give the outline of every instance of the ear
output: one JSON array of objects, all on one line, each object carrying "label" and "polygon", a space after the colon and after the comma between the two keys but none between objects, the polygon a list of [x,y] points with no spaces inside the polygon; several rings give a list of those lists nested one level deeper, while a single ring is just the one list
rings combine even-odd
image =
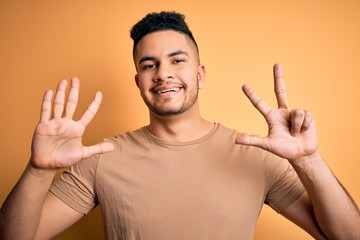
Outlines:
[{"label": "ear", "polygon": [[134,74],[136,75],[134,76],[135,82],[138,88],[139,88],[139,78],[138,74]]},{"label": "ear", "polygon": [[205,83],[206,70],[204,65],[200,64],[198,67],[197,79],[198,81],[199,87],[200,89],[203,88],[203,87]]}]

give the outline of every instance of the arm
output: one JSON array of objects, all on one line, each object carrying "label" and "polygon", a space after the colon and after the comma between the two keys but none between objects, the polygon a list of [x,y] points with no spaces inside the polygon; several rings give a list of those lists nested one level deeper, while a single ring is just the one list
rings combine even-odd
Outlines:
[{"label": "arm", "polygon": [[[302,158],[292,164],[307,191],[308,199],[310,198],[313,209],[317,222],[321,227],[323,232],[327,235],[329,239],[360,239],[360,212],[355,202],[338,181],[319,154],[316,152],[314,155]],[[297,218],[304,218],[307,213],[300,211],[294,211],[291,215],[291,209],[284,212],[291,217],[297,215]],[[294,202],[294,206],[301,204],[304,199],[300,199],[298,203]]]},{"label": "arm", "polygon": [[2,206],[0,214],[0,239],[27,239],[49,239],[55,236],[80,219],[82,215],[69,207],[50,192],[49,189],[56,171],[36,169],[29,164],[15,187]]},{"label": "arm", "polygon": [[53,105],[52,102],[52,91],[47,91],[44,96],[41,111],[40,121],[35,130],[33,138],[31,156],[29,163],[22,176],[4,203],[0,211],[0,239],[32,239],[36,236],[40,238],[48,238],[65,229],[83,216],[63,203],[50,193],[49,189],[57,170],[74,164],[82,159],[98,153],[104,153],[112,150],[113,146],[109,143],[103,143],[88,147],[81,146],[82,136],[85,129],[96,113],[101,102],[101,94],[98,93],[86,111],[81,117],[79,121],[72,120],[77,104],[78,99],[79,83],[78,79],[74,78],[72,84],[66,104],[65,101],[66,81],[61,81],[58,86],[55,96]]},{"label": "arm", "polygon": [[[294,168],[303,184],[307,193],[292,204],[284,213],[284,215],[312,234],[318,234],[319,230],[318,225],[327,237],[333,239],[358,239],[360,235],[360,215],[359,210],[355,203],[342,187],[325,163],[318,152],[316,128],[311,113],[300,109],[290,110],[288,104],[284,82],[282,76],[282,70],[280,65],[274,65],[274,78],[275,92],[279,108],[275,109],[270,108],[249,86],[244,85],[243,90],[245,94],[256,108],[264,117],[269,127],[268,136],[263,138],[246,134],[239,134],[236,140],[238,144],[250,145],[260,147],[288,160]],[[306,220],[313,221],[307,227],[303,227]]]}]

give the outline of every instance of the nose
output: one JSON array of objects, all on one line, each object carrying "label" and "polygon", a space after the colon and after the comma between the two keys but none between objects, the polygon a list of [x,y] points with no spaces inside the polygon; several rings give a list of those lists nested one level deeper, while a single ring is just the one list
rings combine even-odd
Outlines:
[{"label": "nose", "polygon": [[167,64],[163,63],[158,65],[157,70],[154,76],[154,81],[157,82],[162,81],[166,81],[174,78],[174,73],[170,66]]}]

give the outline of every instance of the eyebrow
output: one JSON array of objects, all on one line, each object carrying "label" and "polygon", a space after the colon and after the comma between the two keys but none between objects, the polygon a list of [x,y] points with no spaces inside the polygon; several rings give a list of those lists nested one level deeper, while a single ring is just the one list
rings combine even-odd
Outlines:
[{"label": "eyebrow", "polygon": [[[172,52],[168,54],[167,53],[167,57],[171,57],[180,55],[184,55],[188,56],[190,55],[186,52],[181,50],[177,50],[177,51]],[[145,61],[152,61],[156,60],[156,57],[150,56],[146,56],[142,57],[139,61],[139,65],[140,64]]]},{"label": "eyebrow", "polygon": [[190,55],[186,52],[181,50],[179,50],[168,54],[168,57],[171,57],[179,55],[184,55],[188,56]]}]

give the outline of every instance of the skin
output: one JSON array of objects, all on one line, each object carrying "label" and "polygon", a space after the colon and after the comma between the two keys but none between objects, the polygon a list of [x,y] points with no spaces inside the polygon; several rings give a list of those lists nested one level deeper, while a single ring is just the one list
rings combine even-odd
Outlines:
[{"label": "skin", "polygon": [[[199,63],[199,57],[194,43],[187,37],[183,34],[173,31],[159,31],[145,36],[139,42],[136,48],[134,60],[137,71],[135,77],[135,81],[140,91],[142,97],[145,103],[149,108],[150,122],[148,129],[154,135],[168,140],[185,141],[197,139],[207,133],[213,127],[213,123],[203,119],[200,114],[198,99],[198,90],[203,87],[205,79],[205,67]],[[171,89],[175,89],[175,91],[166,92]]]},{"label": "skin", "polygon": [[262,137],[239,133],[235,143],[258,147],[262,148],[288,160],[294,168],[307,191],[303,195],[281,213],[286,217],[305,230],[316,239],[359,239],[360,233],[360,214],[359,209],[353,200],[341,185],[323,160],[318,151],[317,134],[316,127],[311,112],[300,109],[291,110],[289,106],[282,71],[281,65],[277,64],[273,68],[274,82],[274,89],[278,107],[273,109],[264,101],[247,85],[243,85],[243,91],[250,101],[265,119],[268,125],[268,136]]},{"label": "skin", "polygon": [[[169,116],[178,115],[188,110],[197,102],[199,88],[203,85],[203,79],[200,80],[201,71],[204,71],[204,67],[198,63],[197,56],[191,41],[187,41],[186,36],[173,32],[157,32],[146,36],[139,42],[135,56],[135,62],[138,73],[135,76],[135,80],[144,101],[151,113],[161,116]],[[161,46],[156,40],[166,33],[167,41],[163,41]],[[178,45],[185,40],[186,44],[184,46]]]},{"label": "skin", "polygon": [[[97,94],[85,113],[76,121],[72,119],[78,102],[79,82],[78,78],[73,78],[68,98],[65,100],[67,81],[60,81],[53,102],[51,89],[45,93],[41,110],[40,121],[34,132],[31,157],[28,165],[22,176],[2,207],[0,213],[0,239],[23,239],[27,237],[31,239],[50,239],[66,229],[84,216],[75,211],[48,191],[57,170],[74,164],[82,159],[95,154],[105,153],[113,150],[113,146],[107,142],[87,147],[82,145],[82,137],[85,129],[98,110],[102,97],[101,92]],[[288,103],[281,67],[277,63],[274,67],[274,84],[278,107],[273,109],[267,104],[247,85],[243,85],[243,91],[250,101],[263,116],[269,127],[268,137],[260,137],[239,133],[235,143],[260,147],[289,160],[296,171],[305,188],[306,192],[287,208],[282,214],[317,239],[360,239],[360,222],[359,211],[356,205],[338,182],[319,154],[317,146],[317,136],[315,124],[310,112],[299,109],[291,110]],[[205,135],[214,125],[201,117],[197,97],[199,89],[205,84],[205,67],[199,63],[199,57],[193,43],[182,34],[172,31],[162,31],[147,35],[138,44],[134,59],[137,70],[135,80],[142,97],[149,108],[150,122],[147,128],[152,134],[166,140],[181,141],[190,141]]]}]

